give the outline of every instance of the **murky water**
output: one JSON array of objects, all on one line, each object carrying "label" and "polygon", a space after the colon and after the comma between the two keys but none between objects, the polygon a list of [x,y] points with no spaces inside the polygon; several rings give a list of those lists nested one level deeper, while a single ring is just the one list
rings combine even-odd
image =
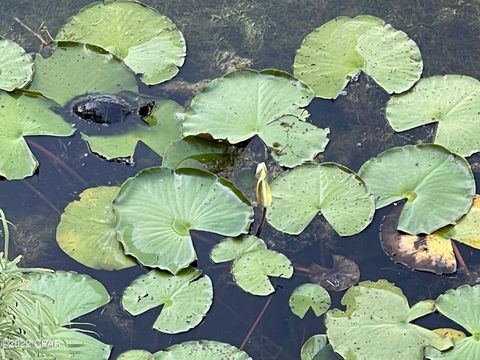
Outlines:
[{"label": "murky water", "polygon": [[[40,266],[86,273],[102,282],[114,297],[114,301],[102,309],[79,320],[93,323],[103,342],[115,345],[112,358],[131,347],[155,351],[186,340],[211,339],[241,345],[267,301],[268,297],[254,297],[240,290],[233,282],[229,273],[229,266],[211,264],[208,254],[218,237],[197,233],[193,236],[199,258],[198,266],[213,279],[215,295],[212,309],[200,326],[184,334],[166,335],[150,329],[159,309],[134,318],[122,310],[119,301],[124,288],[145,269],[140,267],[114,272],[92,270],[75,262],[59,249],[55,240],[55,229],[64,207],[86,188],[101,185],[117,185],[143,168],[160,164],[160,158],[143,145],[137,148],[135,165],[104,161],[90,153],[78,133],[72,138],[31,137],[27,141],[41,165],[38,174],[25,180],[0,182],[0,205],[18,228],[12,231],[14,254],[23,253],[26,266]],[[454,73],[480,78],[478,62],[480,55],[480,1],[418,0],[375,1],[297,0],[264,0],[252,1],[206,0],[158,1],[144,1],[171,18],[185,34],[188,48],[187,61],[177,77],[192,82],[222,76],[226,56],[236,55],[251,60],[255,69],[274,67],[290,71],[295,52],[304,36],[323,23],[336,16],[366,14],[377,16],[406,32],[420,46],[425,67],[423,76]],[[362,280],[385,278],[400,286],[411,301],[436,297],[447,288],[454,287],[466,281],[461,273],[443,277],[412,271],[395,264],[383,253],[378,238],[379,223],[389,208],[377,212],[374,222],[360,235],[343,239],[331,232],[319,218],[299,237],[285,236],[267,227],[264,235],[270,246],[283,252],[296,264],[306,267],[313,262],[328,265],[332,254],[341,254],[357,262],[360,268]],[[392,146],[431,140],[434,128],[430,126],[396,135],[390,130],[384,118],[384,109],[388,96],[363,74],[358,81],[349,85],[346,95],[333,102],[317,99],[308,107],[316,126],[331,128],[330,144],[323,155],[323,160],[339,162],[355,170],[367,159]],[[255,359],[298,359],[301,345],[311,335],[324,332],[323,321],[309,313],[303,321],[294,317],[288,306],[288,299],[293,289],[309,279],[298,271],[291,280],[274,280],[277,290],[244,349]],[[36,31],[47,30],[54,35],[67,18],[92,1],[86,0],[2,0],[0,4],[0,34],[18,42],[30,51],[38,51],[40,42],[15,21],[15,16]],[[259,142],[254,140],[231,167],[235,172],[225,169],[223,173],[236,176],[236,180],[247,191],[252,189],[255,164],[266,156]],[[473,270],[480,265],[480,255],[469,248],[460,246],[466,261]],[[429,326],[447,326],[446,320],[432,316],[423,322]],[[161,94],[161,86],[141,89],[144,94]],[[333,305],[338,307],[342,293],[332,293]],[[172,98],[183,103],[188,100],[183,94]],[[473,164],[479,160],[474,156],[468,160]]]}]

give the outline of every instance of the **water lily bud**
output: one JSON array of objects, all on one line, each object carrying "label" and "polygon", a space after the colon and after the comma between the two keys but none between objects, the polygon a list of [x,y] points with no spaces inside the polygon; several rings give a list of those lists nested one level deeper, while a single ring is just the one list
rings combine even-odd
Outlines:
[{"label": "water lily bud", "polygon": [[258,179],[257,184],[256,191],[257,201],[260,206],[265,208],[270,207],[272,199],[271,190],[268,181],[268,171],[266,166],[264,162],[258,164],[256,172],[256,178]]}]

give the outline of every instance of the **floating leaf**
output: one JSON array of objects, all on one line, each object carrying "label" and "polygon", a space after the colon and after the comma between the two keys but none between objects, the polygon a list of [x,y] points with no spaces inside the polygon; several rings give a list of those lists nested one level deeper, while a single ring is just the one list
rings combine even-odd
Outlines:
[{"label": "floating leaf", "polygon": [[126,254],[134,256],[144,265],[168,270],[173,273],[189,266],[196,258],[189,231],[194,230],[213,232],[228,236],[236,236],[247,232],[253,217],[253,211],[247,199],[234,185],[226,180],[204,171],[195,169],[173,169],[156,167],[144,170],[124,183],[114,203],[117,219],[117,229]]},{"label": "floating leaf", "polygon": [[432,331],[410,323],[413,321],[435,310],[434,302],[430,300],[422,301],[410,308],[407,299],[399,288],[384,280],[380,280],[376,282],[362,282],[358,285],[349,289],[343,297],[342,302],[346,307],[345,311],[335,309],[328,312],[326,317],[327,337],[334,350],[345,358],[353,360],[373,359],[412,360],[423,360],[425,347],[430,346],[445,350],[452,346],[451,340],[443,338]]},{"label": "floating leaf", "polygon": [[0,89],[8,91],[12,91],[16,89],[20,89],[27,85],[32,79],[34,72],[34,67],[32,58],[25,51],[21,46],[10,40],[0,37]]},{"label": "floating leaf", "polygon": [[322,315],[330,308],[331,302],[329,292],[319,285],[315,284],[306,284],[303,284],[296,288],[291,295],[289,301],[289,305],[293,313],[302,319],[310,308],[312,309],[317,317]]},{"label": "floating leaf", "polygon": [[429,234],[438,229],[449,224],[453,224],[469,210],[475,191],[475,184],[472,172],[468,163],[465,159],[452,153],[440,146],[432,144],[421,144],[419,145],[407,145],[390,149],[367,161],[359,170],[359,174],[365,182],[369,190],[375,195],[377,208],[382,208],[394,202],[406,199],[399,221],[398,229],[411,234]]},{"label": "floating leaf", "polygon": [[271,185],[273,199],[272,205],[267,214],[268,222],[278,230],[290,234],[300,234],[320,212],[339,235],[348,236],[361,232],[372,220],[375,209],[374,198],[367,190],[362,180],[352,171],[340,165],[333,163],[324,163],[315,165],[305,165],[286,172],[275,179]]},{"label": "floating leaf", "polygon": [[123,353],[116,359],[119,360],[155,360],[155,357],[150,352],[143,350],[130,350],[128,351]]},{"label": "floating leaf", "polygon": [[301,360],[336,360],[341,359],[333,350],[331,346],[328,342],[326,335],[315,335],[309,338],[303,345],[301,351]]},{"label": "floating leaf", "polygon": [[212,249],[211,256],[212,261],[216,263],[233,260],[232,268],[232,272],[234,279],[239,287],[252,294],[264,296],[273,293],[275,290],[269,280],[269,276],[289,278],[293,275],[293,267],[289,259],[283,254],[267,249],[265,243],[260,239],[254,236],[243,236],[236,239],[232,238],[228,238],[218,244]]},{"label": "floating leaf", "polygon": [[331,291],[342,291],[358,283],[360,276],[360,271],[358,265],[353,261],[341,255],[332,255],[332,261],[333,263],[331,268],[321,266],[315,263],[309,266],[309,277],[311,281]]},{"label": "floating leaf", "polygon": [[53,112],[50,107],[52,103],[45,99],[24,95],[12,95],[2,92],[0,95],[0,106],[2,110],[0,114],[0,175],[10,180],[17,179],[21,179],[33,175],[39,164],[29,149],[24,137],[29,136],[47,135],[58,136],[69,136],[75,131],[70,125],[63,121],[62,117]]},{"label": "floating leaf", "polygon": [[115,218],[112,209],[112,203],[120,188],[116,187],[96,187],[84,190],[80,195],[80,200],[73,201],[66,207],[58,226],[56,235],[59,246],[71,257],[82,264],[95,269],[116,270],[134,266],[136,262],[125,255],[122,247],[117,238],[115,227]]},{"label": "floating leaf", "polygon": [[111,53],[120,59],[136,73],[142,74],[142,81],[150,85],[157,84],[172,78],[177,74],[178,68],[183,65],[186,52],[185,40],[182,34],[171,20],[161,15],[154,9],[135,1],[116,1],[114,2],[99,2],[93,3],[81,9],[79,13],[68,20],[56,37],[56,41],[71,41],[89,44],[99,47]]},{"label": "floating leaf", "polygon": [[480,103],[480,82],[472,77],[457,75],[446,75],[444,76],[435,76],[423,79],[408,93],[391,97],[387,105],[386,116],[390,124],[395,131],[405,131],[423,125],[431,123],[437,123],[435,143],[443,146],[455,153],[465,156],[469,156],[480,151]]},{"label": "floating leaf", "polygon": [[312,87],[318,97],[333,99],[337,97],[345,87],[353,76],[362,71],[369,75],[382,87],[390,93],[399,93],[408,90],[421,76],[423,65],[420,52],[416,44],[404,33],[384,24],[383,20],[370,16],[361,15],[354,18],[344,17],[338,17],[326,23],[309,34],[303,41],[301,46],[297,51],[293,67],[295,75]]},{"label": "floating leaf", "polygon": [[469,332],[472,336],[454,339],[454,347],[446,352],[441,352],[436,349],[429,348],[426,355],[427,359],[435,360],[440,359],[457,360],[476,359],[480,359],[480,285],[473,286],[467,285],[463,285],[456,289],[449,289],[446,293],[439,296],[435,303],[437,310],[442,314],[457,323]]},{"label": "floating leaf", "polygon": [[197,341],[191,341],[171,346],[165,350],[154,354],[154,360],[228,360],[252,360],[252,358],[246,353],[231,345],[214,341],[201,340]]},{"label": "floating leaf", "polygon": [[38,55],[35,60],[36,74],[29,89],[39,93],[63,106],[76,97],[82,95],[90,93],[109,93],[114,94],[123,91],[137,92],[137,86],[135,76],[121,63],[111,55],[98,52],[81,44],[63,44],[57,47],[52,55],[47,60]]},{"label": "floating leaf", "polygon": [[259,72],[252,70],[242,70],[229,73],[221,78],[211,81],[206,89],[195,97],[186,113],[183,125],[184,135],[196,135],[209,132],[215,139],[226,139],[229,143],[234,144],[244,141],[258,135],[272,151],[272,155],[282,166],[293,167],[314,158],[318,154],[324,150],[328,142],[329,129],[321,129],[304,121],[308,114],[304,108],[312,101],[313,94],[310,88],[287,73],[276,70],[264,70]]},{"label": "floating leaf", "polygon": [[187,331],[200,323],[210,308],[213,300],[213,289],[211,279],[207,276],[201,277],[201,271],[193,268],[188,268],[174,275],[161,271],[153,270],[133,281],[126,289],[122,298],[122,306],[131,314],[135,316],[156,307],[163,305],[163,309],[152,327],[162,332],[173,334]]},{"label": "floating leaf", "polygon": [[132,128],[119,134],[104,136],[89,136],[82,133],[82,137],[89,145],[91,151],[100,155],[108,160],[117,158],[130,157],[134,155],[138,142],[142,142],[162,157],[169,144],[181,139],[181,125],[176,115],[184,109],[176,102],[169,100],[160,100],[156,102],[156,108],[153,114],[146,118],[147,123],[139,123]]}]

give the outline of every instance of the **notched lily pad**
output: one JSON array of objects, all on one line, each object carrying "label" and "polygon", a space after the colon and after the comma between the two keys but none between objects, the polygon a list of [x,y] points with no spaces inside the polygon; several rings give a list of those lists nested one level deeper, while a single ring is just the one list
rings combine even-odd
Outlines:
[{"label": "notched lily pad", "polygon": [[200,323],[210,308],[213,300],[213,288],[211,280],[208,276],[201,277],[201,271],[193,268],[188,268],[175,275],[160,270],[153,270],[137,278],[126,288],[122,298],[122,306],[131,314],[135,316],[156,307],[163,305],[162,311],[152,327],[164,333],[174,334],[187,331]]},{"label": "notched lily pad", "polygon": [[456,223],[470,208],[475,191],[475,182],[468,162],[463,158],[438,145],[430,144],[422,144],[418,145],[407,145],[390,149],[367,161],[359,170],[359,174],[365,182],[368,188],[376,198],[376,207],[381,208],[400,200],[406,199],[398,224],[398,229],[410,234],[429,234],[447,225]]},{"label": "notched lily pad", "polygon": [[243,194],[231,183],[210,173],[196,169],[173,169],[157,167],[144,170],[124,183],[114,202],[114,207],[117,217],[117,230],[126,254],[134,256],[144,265],[167,270],[174,273],[189,266],[196,258],[195,252],[190,235],[190,230],[209,231],[228,236],[236,236],[247,232],[253,219],[253,209]]},{"label": "notched lily pad", "polygon": [[375,210],[374,198],[368,191],[364,183],[354,172],[343,166],[333,163],[323,163],[314,165],[304,165],[288,171],[276,178],[271,184],[272,196],[272,205],[267,214],[268,222],[277,230],[291,234],[300,234],[320,212],[340,236],[349,236],[359,233],[369,225],[372,220]]},{"label": "notched lily pad", "polygon": [[0,89],[7,91],[11,91],[25,87],[32,79],[34,72],[34,65],[31,56],[26,53],[24,49],[13,41],[0,37]]},{"label": "notched lily pad", "polygon": [[289,300],[289,305],[293,313],[302,319],[303,319],[308,310],[311,308],[317,317],[322,315],[330,308],[331,300],[329,293],[322,287],[319,284],[303,284],[296,288],[292,293]]},{"label": "notched lily pad", "polygon": [[360,278],[360,271],[358,265],[352,260],[340,255],[332,255],[333,264],[331,268],[324,267],[314,263],[309,266],[309,277],[311,281],[331,291],[342,291],[349,288],[354,285],[357,284]]},{"label": "notched lily pad", "polygon": [[38,166],[38,162],[30,150],[24,137],[31,136],[47,135],[56,136],[70,136],[75,130],[67,123],[61,117],[51,110],[53,103],[48,100],[38,97],[16,94],[10,94],[2,92],[0,95],[0,106],[2,110],[0,114],[0,174],[9,180],[20,179],[33,175]]},{"label": "notched lily pad", "polygon": [[76,15],[70,18],[56,36],[56,41],[71,41],[89,44],[102,48],[120,59],[136,73],[142,74],[142,81],[149,85],[157,84],[170,79],[176,75],[179,67],[183,65],[186,54],[186,49],[184,37],[171,20],[160,14],[154,9],[135,1],[116,1],[114,2],[96,2],[85,7]]},{"label": "notched lily pad", "polygon": [[289,74],[276,70],[271,69],[262,71],[248,70],[242,70],[229,73],[221,78],[211,81],[205,90],[195,97],[185,115],[183,126],[184,136],[208,133],[215,139],[227,140],[232,145],[246,140],[258,135],[272,152],[272,156],[283,166],[292,167],[313,159],[316,155],[324,150],[328,142],[329,129],[320,129],[309,123],[305,122],[308,112],[304,109],[311,101],[314,95],[309,87]]}]

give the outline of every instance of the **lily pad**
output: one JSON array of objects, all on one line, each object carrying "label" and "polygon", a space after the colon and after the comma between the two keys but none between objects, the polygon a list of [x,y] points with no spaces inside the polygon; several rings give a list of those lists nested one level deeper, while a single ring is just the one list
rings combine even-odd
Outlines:
[{"label": "lily pad", "polygon": [[12,91],[16,89],[20,89],[26,86],[32,79],[34,72],[34,67],[32,58],[25,51],[21,46],[10,40],[0,37],[0,89],[8,91]]},{"label": "lily pad", "polygon": [[198,341],[191,341],[171,346],[165,350],[158,352],[154,354],[154,360],[227,360],[252,360],[252,358],[246,353],[231,345],[215,341],[200,340]]},{"label": "lily pad", "polygon": [[110,270],[122,269],[136,265],[135,261],[125,255],[115,230],[115,219],[111,204],[121,188],[117,187],[97,187],[84,190],[80,195],[80,200],[73,201],[66,207],[58,226],[56,235],[59,246],[71,257],[82,264],[95,269]]},{"label": "lily pad", "polygon": [[366,183],[368,188],[376,196],[376,207],[381,208],[399,200],[406,199],[399,221],[398,229],[410,234],[429,234],[438,229],[447,225],[456,223],[470,208],[475,191],[475,184],[472,172],[468,163],[465,159],[452,153],[440,146],[432,144],[421,144],[419,145],[407,145],[390,149],[367,161],[359,170],[359,174]]},{"label": "lily pad", "polygon": [[315,284],[310,284],[303,284],[296,288],[291,295],[289,301],[289,305],[292,312],[300,318],[303,319],[308,310],[311,308],[317,317],[322,315],[330,308],[331,302],[330,296],[327,290],[319,285]]},{"label": "lily pad", "polygon": [[29,90],[35,91],[63,106],[77,96],[92,93],[107,93],[114,94],[124,91],[137,92],[137,85],[135,75],[119,61],[109,54],[102,53],[81,44],[63,44],[57,47],[52,55],[46,59],[38,55],[35,60],[36,73]]},{"label": "lily pad", "polygon": [[58,136],[70,136],[75,130],[58,115],[51,110],[52,102],[42,98],[18,94],[12,95],[5,93],[0,93],[0,106],[2,110],[0,114],[0,175],[10,180],[17,179],[21,179],[33,175],[39,164],[31,152],[24,137],[29,136],[47,135]]},{"label": "lily pad", "polygon": [[133,157],[138,142],[144,143],[155,152],[162,157],[167,147],[172,143],[182,138],[181,131],[181,125],[176,114],[184,110],[181,106],[175,102],[170,100],[157,100],[155,111],[145,119],[147,123],[140,123],[128,130],[119,134],[104,136],[89,136],[82,133],[82,138],[88,143],[91,151],[100,155],[108,160],[127,157]]},{"label": "lily pad", "polygon": [[309,277],[311,281],[331,291],[342,291],[358,283],[360,276],[360,271],[358,265],[353,261],[341,255],[332,255],[332,267],[324,267],[314,263],[309,266]]},{"label": "lily pad", "polygon": [[56,41],[71,41],[85,43],[99,47],[111,53],[121,60],[135,72],[142,75],[142,81],[149,85],[157,84],[172,78],[177,74],[178,68],[183,65],[186,54],[186,47],[184,37],[171,20],[160,14],[154,9],[135,1],[117,1],[113,2],[96,2],[85,7],[76,15],[69,19],[56,36]]},{"label": "lily pad", "polygon": [[124,183],[114,202],[114,207],[117,217],[117,229],[126,254],[133,256],[146,266],[164,269],[174,273],[189,266],[197,257],[190,236],[190,230],[209,231],[228,236],[236,236],[247,232],[253,218],[253,209],[243,194],[231,183],[210,173],[196,169],[173,169],[157,167],[144,170]]},{"label": "lily pad", "polygon": [[293,67],[295,75],[312,87],[318,97],[333,99],[337,97],[349,82],[351,78],[361,71],[369,75],[382,87],[390,93],[400,93],[409,89],[421,76],[423,65],[420,52],[416,44],[404,33],[384,24],[383,20],[370,16],[361,15],[354,18],[344,17],[338,17],[324,24],[308,35],[303,41],[301,46],[297,51]]},{"label": "lily pad", "polygon": [[264,296],[272,293],[276,290],[272,285],[269,279],[270,276],[289,278],[293,275],[293,267],[289,259],[283,254],[267,249],[265,243],[260,239],[254,236],[243,236],[237,239],[228,238],[218,244],[213,248],[210,256],[213,262],[218,263],[233,260],[232,269],[232,273],[235,281],[240,288],[254,295]]},{"label": "lily pad", "polygon": [[425,347],[432,346],[441,350],[446,350],[452,346],[451,340],[440,336],[433,332],[410,322],[435,311],[434,302],[430,300],[422,301],[410,308],[407,299],[399,288],[384,280],[380,280],[376,282],[367,281],[349,289],[342,299],[342,304],[346,306],[346,310],[342,311],[338,309],[330,310],[326,317],[327,337],[334,350],[345,358],[353,360],[373,359],[412,360],[423,360]]},{"label": "lily pad", "polygon": [[442,314],[457,323],[469,332],[472,336],[454,339],[454,347],[447,351],[443,352],[430,348],[427,352],[426,357],[431,360],[444,359],[453,360],[476,359],[480,358],[480,285],[473,286],[467,285],[463,285],[456,289],[449,289],[446,293],[439,296],[435,303],[437,310]]},{"label": "lily pad", "polygon": [[211,81],[205,90],[195,97],[185,115],[183,130],[185,136],[209,133],[214,139],[226,139],[229,143],[234,144],[244,141],[258,135],[270,149],[274,158],[283,166],[292,167],[313,159],[316,155],[324,150],[328,142],[329,129],[321,129],[304,121],[309,113],[304,109],[311,101],[314,95],[309,87],[290,75],[281,71],[269,69],[261,71],[249,70],[242,70],[229,73],[221,78]]},{"label": "lily pad", "polygon": [[372,220],[375,210],[374,197],[368,192],[364,183],[354,172],[343,166],[333,163],[324,163],[315,165],[304,165],[284,173],[275,179],[271,185],[273,199],[272,205],[267,214],[268,222],[277,230],[291,234],[300,234],[317,215],[321,213],[337,233],[342,236],[349,236],[359,233],[369,225]]},{"label": "lily pad", "polygon": [[341,359],[338,354],[334,352],[330,344],[328,344],[327,336],[322,334],[320,335],[315,335],[309,338],[303,345],[301,349],[301,360],[337,360]]},{"label": "lily pad", "polygon": [[130,350],[128,351],[123,353],[116,359],[119,360],[155,360],[155,359],[154,355],[149,352],[145,350]]},{"label": "lily pad", "polygon": [[386,116],[389,123],[395,131],[405,131],[423,125],[431,123],[438,123],[434,142],[445,147],[455,153],[465,156],[469,156],[480,151],[480,103],[480,82],[472,77],[457,75],[446,75],[444,76],[435,76],[423,79],[408,93],[391,97],[387,105]]},{"label": "lily pad", "polygon": [[122,306],[131,314],[135,316],[143,313],[153,308],[163,305],[163,309],[152,327],[162,332],[173,334],[187,331],[200,323],[210,308],[213,300],[213,288],[211,280],[208,276],[201,277],[201,271],[193,268],[188,268],[175,275],[161,271],[153,270],[137,278],[126,288],[122,298]]}]

